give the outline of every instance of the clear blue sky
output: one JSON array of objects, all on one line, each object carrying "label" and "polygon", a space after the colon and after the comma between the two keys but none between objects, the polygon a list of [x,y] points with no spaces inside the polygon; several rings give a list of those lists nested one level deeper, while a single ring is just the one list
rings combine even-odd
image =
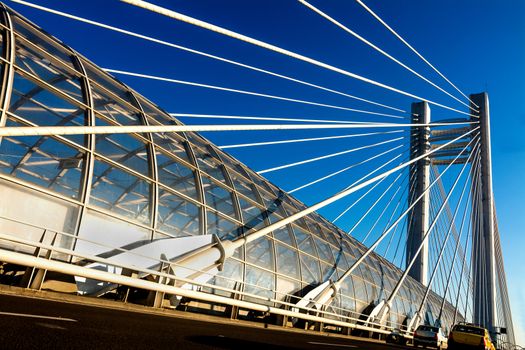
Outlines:
[{"label": "clear blue sky", "polygon": [[[494,187],[514,321],[519,343],[525,345],[525,283],[522,266],[525,243],[525,184],[525,138],[522,134],[525,128],[525,1],[498,0],[390,1],[368,0],[368,4],[466,93],[488,91],[491,105]],[[437,91],[292,0],[237,1],[227,0],[170,1],[155,3],[332,64],[411,92],[460,108],[459,104]],[[101,66],[268,93],[363,108],[368,106],[329,95],[230,66],[47,14],[7,1],[9,5]],[[37,1],[36,3],[103,22],[302,78],[407,109],[412,100],[250,46],[113,1],[54,1]],[[344,118],[345,112],[272,102],[258,98],[242,98],[233,94],[206,92],[193,88],[183,88],[161,83],[123,77],[123,81],[171,112],[305,117]],[[352,1],[332,0],[311,0],[314,4],[381,47],[440,84],[446,86],[435,74]],[[232,153],[256,170],[303,157],[276,153],[269,159],[265,154],[252,150]],[[293,188],[300,173],[279,173],[268,177],[284,189]],[[323,191],[304,192],[299,198],[309,204],[323,197]],[[207,135],[218,144],[231,143],[232,136]],[[437,119],[455,116],[450,112],[434,107],[433,114]],[[263,139],[262,135],[252,134],[253,139]]]}]

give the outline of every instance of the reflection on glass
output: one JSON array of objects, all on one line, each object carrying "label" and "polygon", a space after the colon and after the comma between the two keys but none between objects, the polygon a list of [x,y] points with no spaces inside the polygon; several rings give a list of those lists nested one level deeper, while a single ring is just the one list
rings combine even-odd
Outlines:
[{"label": "reflection on glass", "polygon": [[110,164],[97,159],[95,162],[92,186],[90,204],[100,207],[133,220],[146,224],[150,224],[150,190],[151,184],[141,179]]},{"label": "reflection on glass", "polygon": [[199,235],[199,222],[200,221],[199,208],[194,204],[164,189],[160,188],[159,193],[158,222],[158,229],[175,236]]}]

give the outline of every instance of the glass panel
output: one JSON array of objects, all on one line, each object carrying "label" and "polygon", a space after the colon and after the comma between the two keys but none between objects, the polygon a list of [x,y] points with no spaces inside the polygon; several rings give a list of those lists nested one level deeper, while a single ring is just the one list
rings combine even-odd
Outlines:
[{"label": "glass panel", "polygon": [[320,263],[321,267],[322,281],[325,281],[333,277],[335,277],[336,268],[332,265],[330,265],[322,262]]},{"label": "glass panel", "polygon": [[[274,298],[275,282],[275,276],[273,273],[263,270],[254,267],[246,264],[246,278],[245,293],[253,294],[267,298]],[[263,300],[249,297],[244,297],[245,300],[252,300],[257,303],[262,304],[266,304],[269,302],[264,302]]]},{"label": "glass panel", "polygon": [[314,239],[320,259],[333,264],[334,262],[330,247],[326,242],[316,237]]},{"label": "glass panel", "polygon": [[297,281],[281,277],[282,276],[277,276],[277,289],[276,298],[279,300],[285,300],[291,303],[296,303],[299,301],[299,297],[295,296],[301,289],[301,283]]},{"label": "glass panel", "polygon": [[342,249],[339,249],[333,246],[330,246],[335,260],[335,265],[339,268],[345,270],[346,270],[350,267],[347,262],[344,254]]},{"label": "glass panel", "polygon": [[70,68],[59,63],[50,56],[18,40],[16,49],[15,64],[26,71],[34,75],[80,102],[84,102],[79,75]]},{"label": "glass panel", "polygon": [[95,162],[90,203],[97,206],[126,217],[146,224],[150,224],[150,183],[98,159]]},{"label": "glass panel", "polygon": [[366,293],[366,289],[364,281],[360,278],[353,276],[354,290],[356,299],[366,302],[370,301],[369,300]]},{"label": "glass panel", "polygon": [[223,172],[223,167],[219,161],[209,152],[196,147],[193,147],[192,149],[196,157],[199,168],[207,174],[226,185],[225,176]]},{"label": "glass panel", "polygon": [[[176,156],[190,164],[194,165],[193,161],[191,161],[189,157],[185,148],[186,141],[179,135],[175,133],[153,133],[153,140],[156,146],[160,146],[171,154]],[[149,121],[150,125],[158,125],[158,123],[153,121],[150,118]],[[162,124],[165,125],[173,125],[171,124]]]},{"label": "glass panel", "polygon": [[[0,144],[0,172],[7,174],[59,193],[71,198],[80,199],[82,172],[85,156],[83,152],[68,146],[65,144],[49,137],[23,137],[9,138],[5,137]],[[17,124],[8,122],[9,127]]]},{"label": "glass panel", "polygon": [[203,186],[206,202],[206,204],[220,212],[234,218],[236,218],[235,212],[233,204],[233,198],[232,193],[220,186],[212,180],[206,176],[202,176],[202,180]]},{"label": "glass panel", "polygon": [[213,234],[217,235],[220,239],[227,239],[231,240],[237,238],[240,234],[239,226],[235,223],[221,216],[216,213],[211,211],[207,211],[207,234]]},{"label": "glass panel", "polygon": [[198,200],[197,191],[195,180],[195,172],[174,159],[167,156],[160,152],[157,152],[156,159],[157,159],[158,177],[159,182],[164,185],[197,200]]},{"label": "glass panel", "polygon": [[297,242],[298,248],[301,252],[304,252],[314,256],[317,257],[317,254],[311,237],[309,233],[296,226],[293,226],[293,228]]},{"label": "glass panel", "polygon": [[289,226],[285,226],[273,231],[273,234],[274,238],[278,240],[288,244],[293,247],[296,247],[295,241],[293,237],[293,234],[290,227]]},{"label": "glass panel", "polygon": [[[354,311],[355,309],[355,301],[353,298],[349,298],[342,296],[341,297],[341,306],[344,310],[349,311]],[[354,316],[352,315],[348,315],[348,313],[346,314],[349,316]]]},{"label": "glass panel", "polygon": [[248,231],[252,229],[259,229],[265,226],[265,222],[263,213],[261,209],[254,204],[242,198],[239,198],[239,202],[241,209],[244,225],[245,230]]},{"label": "glass panel", "polygon": [[142,118],[138,110],[135,110],[129,106],[118,102],[106,92],[92,85],[92,91],[94,107],[95,111],[117,124],[124,125],[143,125]]},{"label": "glass panel", "polygon": [[243,177],[242,177],[238,174],[237,173],[230,170],[229,173],[231,179],[235,189],[242,194],[249,198],[255,202],[259,203],[258,195],[254,192],[254,188],[252,184],[247,180]]},{"label": "glass panel", "polygon": [[68,49],[62,45],[56,42],[51,40],[49,36],[41,33],[39,29],[35,28],[31,25],[19,17],[16,13],[9,11],[13,23],[14,31],[25,38],[30,42],[41,48],[52,56],[61,60],[72,68],[74,67],[70,61],[70,53]]},{"label": "glass panel", "polygon": [[[242,282],[242,278],[243,264],[235,259],[227,259],[224,264],[222,272],[221,271],[208,282],[208,283],[227,288],[237,290],[239,290],[240,284]],[[208,291],[214,294],[221,295],[229,297],[233,297],[231,293],[226,291],[215,289],[204,288],[204,291]]]},{"label": "glass panel", "polygon": [[[84,110],[70,103],[41,86],[38,85],[16,73],[15,72],[13,90],[8,111],[32,123],[42,126],[81,126],[85,125],[85,117]],[[82,135],[69,135],[64,137],[83,146],[86,138]]]},{"label": "glass panel", "polygon": [[136,103],[130,94],[128,88],[91,63],[81,58],[83,64],[87,75],[90,80],[93,81],[107,90],[117,97],[127,103],[123,105],[119,102],[115,101],[115,98],[92,83],[91,85],[94,96],[96,93],[99,102],[95,101],[95,105],[100,103],[103,107],[106,104],[102,101],[107,101],[111,104],[115,105],[119,104],[121,108],[128,111],[128,113],[133,114],[139,112],[139,110]]},{"label": "glass panel", "polygon": [[[129,134],[103,134],[96,137],[95,151],[100,154],[120,164],[130,168],[145,176],[151,177],[150,170],[147,158],[148,156],[148,148],[145,142]],[[100,119],[98,117],[95,124],[99,125],[111,125]]]},{"label": "glass panel", "polygon": [[320,275],[319,264],[318,260],[304,254],[300,254],[302,279],[304,283],[305,282],[311,284],[320,282]]},{"label": "glass panel", "polygon": [[273,249],[273,245],[271,241],[266,237],[262,237],[246,245],[246,261],[258,266],[263,267],[266,269],[273,270],[274,268]]},{"label": "glass panel", "polygon": [[297,251],[286,246],[278,243],[276,243],[277,257],[277,272],[284,275],[298,279],[300,279],[298,254]]},{"label": "glass panel", "polygon": [[200,223],[199,207],[196,205],[166,190],[159,188],[158,226],[158,229],[175,236],[199,235],[199,221]]},{"label": "glass panel", "polygon": [[343,281],[341,287],[341,293],[345,296],[352,298],[352,299],[355,298],[354,289],[353,280],[352,276],[347,276]]}]

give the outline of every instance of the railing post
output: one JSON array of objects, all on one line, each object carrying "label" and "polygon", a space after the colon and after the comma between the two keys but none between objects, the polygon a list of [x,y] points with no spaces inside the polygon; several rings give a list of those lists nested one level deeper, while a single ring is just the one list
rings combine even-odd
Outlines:
[{"label": "railing post", "polygon": [[[410,262],[421,244],[429,226],[429,192],[424,193],[429,184],[430,174],[430,160],[426,157],[414,163],[410,167],[410,174],[415,173],[415,176],[409,178],[411,183],[409,187],[412,192],[408,196],[410,202],[424,194],[421,199],[414,207],[412,212],[410,229],[408,233],[406,252],[406,263]],[[413,159],[426,153],[430,150],[430,144],[429,139],[430,127],[411,127],[410,157]],[[424,285],[427,285],[428,271],[428,244],[425,242],[422,249],[410,271],[409,275]],[[430,109],[427,102],[412,103],[412,122],[418,124],[430,124]],[[412,202],[407,203],[410,206]]]},{"label": "railing post", "polygon": [[474,272],[474,297],[473,295],[474,310],[473,321],[486,327],[493,336],[495,333],[496,311],[496,282],[495,259],[495,247],[494,204],[492,180],[492,170],[490,136],[490,119],[488,93],[471,94],[470,97],[472,102],[471,107],[479,106],[479,112],[474,115],[472,119],[479,120],[481,143],[481,197],[482,218],[479,225],[473,227],[473,236],[479,241],[472,245],[472,252]]}]

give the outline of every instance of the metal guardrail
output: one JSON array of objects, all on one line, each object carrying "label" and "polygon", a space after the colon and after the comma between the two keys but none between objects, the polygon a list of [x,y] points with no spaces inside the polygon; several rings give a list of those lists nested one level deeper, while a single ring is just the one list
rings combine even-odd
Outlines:
[{"label": "metal guardrail", "polygon": [[[1,219],[8,220],[40,229],[45,233],[55,233],[52,245],[28,240],[8,234],[0,233],[0,239],[31,247],[40,250],[47,250],[46,258],[0,249],[0,261],[63,273],[69,275],[88,278],[126,286],[144,289],[151,291],[175,295],[202,301],[234,306],[250,310],[257,311],[331,325],[385,334],[389,334],[393,328],[407,329],[399,324],[382,325],[369,321],[367,326],[359,323],[364,321],[359,318],[337,313],[305,307],[298,307],[294,304],[287,301],[298,297],[293,295],[282,293],[241,281],[244,285],[264,291],[270,291],[281,296],[283,300],[265,297],[251,293],[247,293],[239,290],[183,278],[161,271],[120,264],[104,258],[79,253],[69,249],[54,246],[57,234],[120,251],[138,255],[143,258],[147,258],[161,265],[166,264],[171,266],[172,262],[131,252],[125,249],[106,246],[100,243],[78,237],[68,233],[52,230],[17,220],[0,216]],[[53,253],[60,253],[109,266],[125,269],[157,277],[157,281],[163,281],[163,283],[153,282],[103,271],[97,270],[52,259]],[[203,287],[257,300],[261,303],[225,297],[211,293],[202,292]],[[330,306],[332,310],[357,314],[350,310],[334,306]],[[191,286],[191,289],[168,285],[171,280],[183,285]],[[223,276],[214,276],[222,279],[240,282]],[[285,308],[264,305],[263,303],[272,303]],[[408,338],[412,335],[407,333]]]}]

